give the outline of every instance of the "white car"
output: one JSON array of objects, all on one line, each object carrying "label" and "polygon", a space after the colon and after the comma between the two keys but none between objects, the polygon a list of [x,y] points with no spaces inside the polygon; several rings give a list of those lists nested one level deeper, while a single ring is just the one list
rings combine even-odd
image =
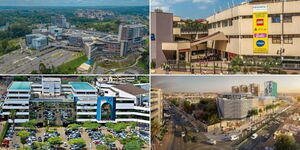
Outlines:
[{"label": "white car", "polygon": [[181,133],[182,138],[183,137],[185,136],[185,132],[183,130]]},{"label": "white car", "polygon": [[256,127],[252,127],[252,131],[254,131],[258,129]]},{"label": "white car", "polygon": [[255,133],[251,135],[251,139],[253,139],[253,140],[257,138],[259,136],[257,135],[259,134]]},{"label": "white car", "polygon": [[212,145],[216,145],[216,140],[212,139],[209,139],[207,142]]},{"label": "white car", "polygon": [[239,136],[235,135],[231,135],[230,138],[231,141],[234,141],[239,139]]}]

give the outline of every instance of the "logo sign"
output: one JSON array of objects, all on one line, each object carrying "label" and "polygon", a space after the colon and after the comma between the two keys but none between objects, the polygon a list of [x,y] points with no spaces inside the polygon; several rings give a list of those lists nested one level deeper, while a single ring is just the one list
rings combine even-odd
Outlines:
[{"label": "logo sign", "polygon": [[257,26],[263,26],[264,24],[264,19],[257,19],[256,22]]},{"label": "logo sign", "polygon": [[253,6],[253,52],[256,53],[268,53],[268,9],[266,5],[255,5],[257,6]]},{"label": "logo sign", "polygon": [[254,36],[256,38],[267,38],[267,34],[263,33],[255,33]]},{"label": "logo sign", "polygon": [[152,33],[151,36],[151,41],[155,41],[155,34]]},{"label": "logo sign", "polygon": [[262,40],[258,40],[256,43],[257,46],[259,47],[263,47],[265,45],[265,41]]}]

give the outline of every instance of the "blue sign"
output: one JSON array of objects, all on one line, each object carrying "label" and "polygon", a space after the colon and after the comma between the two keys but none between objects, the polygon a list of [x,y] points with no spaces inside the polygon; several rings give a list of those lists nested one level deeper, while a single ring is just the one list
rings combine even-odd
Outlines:
[{"label": "blue sign", "polygon": [[151,36],[151,41],[155,41],[155,34],[152,33]]},{"label": "blue sign", "polygon": [[97,100],[97,107],[96,118],[98,121],[102,120],[101,116],[101,112],[102,106],[103,104],[108,103],[110,106],[110,110],[111,114],[110,116],[110,120],[115,120],[116,114],[116,101],[115,97],[98,97]]},{"label": "blue sign", "polygon": [[263,47],[265,44],[266,43],[262,40],[258,40],[256,43],[257,46],[259,47]]}]

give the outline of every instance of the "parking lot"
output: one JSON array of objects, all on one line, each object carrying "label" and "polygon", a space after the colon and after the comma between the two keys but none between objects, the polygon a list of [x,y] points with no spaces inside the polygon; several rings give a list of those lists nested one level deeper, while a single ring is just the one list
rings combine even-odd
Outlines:
[{"label": "parking lot", "polygon": [[[93,129],[86,129],[82,127],[78,124],[71,124],[74,126],[78,126],[78,128],[68,127],[67,128],[63,127],[46,127],[31,129],[16,126],[16,128],[10,127],[6,135],[5,140],[9,141],[9,149],[15,149],[19,148],[23,146],[28,146],[32,148],[36,147],[37,143],[44,143],[48,142],[49,143],[55,138],[59,137],[61,140],[60,144],[58,144],[60,148],[67,149],[75,150],[84,148],[91,149],[96,149],[96,145],[103,145],[109,149],[116,150],[123,149],[125,145],[124,141],[128,141],[130,139],[137,139],[144,142],[144,148],[149,148],[149,127],[127,127],[126,130],[116,132],[112,129],[102,125],[100,128],[92,130]],[[21,139],[20,132],[24,132],[28,132],[29,136],[24,139],[23,145]],[[43,148],[50,149],[57,149],[56,145],[50,144],[42,146]],[[79,143],[74,143],[74,139],[79,141],[80,139],[84,141],[83,143],[77,142]]]}]

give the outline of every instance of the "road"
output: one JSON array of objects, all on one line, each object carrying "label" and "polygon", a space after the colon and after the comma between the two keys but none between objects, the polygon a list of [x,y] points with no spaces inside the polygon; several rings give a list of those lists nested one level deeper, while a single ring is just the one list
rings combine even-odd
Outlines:
[{"label": "road", "polygon": [[[204,134],[203,132],[197,132],[197,130],[200,131],[195,127],[196,126],[191,124],[191,120],[183,116],[181,112],[172,104],[168,102],[169,106],[169,110],[171,115],[171,120],[168,125],[168,131],[174,136],[166,136],[166,138],[162,143],[162,147],[167,147],[164,149],[169,150],[209,150],[232,150],[233,148],[228,144],[224,142],[219,142],[218,141],[216,145],[209,145],[207,142],[207,138]],[[195,140],[187,141],[180,133],[184,132]],[[164,146],[165,143],[168,143],[168,145]]]},{"label": "road", "polygon": [[295,111],[295,107],[287,107],[289,108],[285,111],[284,111],[273,118],[273,117],[268,120],[269,119],[264,119],[266,120],[266,124],[262,124],[262,128],[256,132],[258,135],[259,136],[255,139],[252,139],[249,137],[244,141],[238,147],[239,150],[246,150],[259,149],[263,149],[263,143],[267,142],[268,138],[269,139],[274,137],[272,136],[277,129],[284,123],[276,120],[284,120],[289,116]]}]

